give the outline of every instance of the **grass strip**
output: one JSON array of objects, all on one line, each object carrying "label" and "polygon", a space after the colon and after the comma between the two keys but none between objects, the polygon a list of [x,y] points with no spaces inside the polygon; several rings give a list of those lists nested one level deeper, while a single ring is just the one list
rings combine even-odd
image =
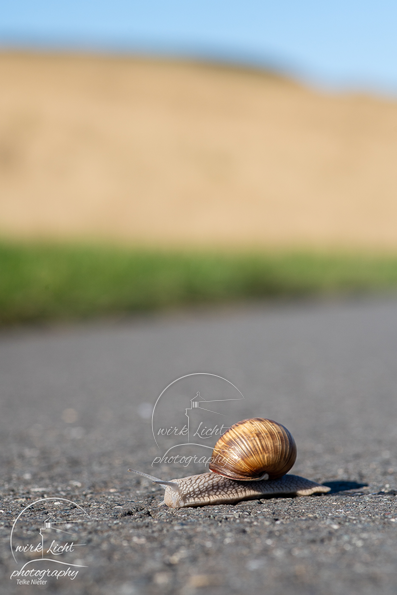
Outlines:
[{"label": "grass strip", "polygon": [[30,322],[68,320],[163,309],[182,305],[220,303],[265,298],[287,298],[336,293],[343,294],[390,290],[397,287],[397,256],[383,256],[324,254],[305,252],[221,253],[205,251],[167,251],[100,246],[64,245],[11,243],[2,241],[0,245],[0,325],[9,325]]}]

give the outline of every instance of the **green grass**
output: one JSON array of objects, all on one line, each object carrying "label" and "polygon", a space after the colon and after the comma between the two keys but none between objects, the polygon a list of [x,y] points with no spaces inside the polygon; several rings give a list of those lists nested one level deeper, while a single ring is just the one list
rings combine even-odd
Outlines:
[{"label": "green grass", "polygon": [[79,319],[163,309],[183,305],[228,303],[251,299],[311,296],[315,295],[361,293],[372,291],[386,291],[397,287],[397,256],[374,256],[283,252],[273,253],[231,253],[161,251],[110,247],[32,244],[1,242],[0,247],[0,325],[8,325],[29,322]]}]

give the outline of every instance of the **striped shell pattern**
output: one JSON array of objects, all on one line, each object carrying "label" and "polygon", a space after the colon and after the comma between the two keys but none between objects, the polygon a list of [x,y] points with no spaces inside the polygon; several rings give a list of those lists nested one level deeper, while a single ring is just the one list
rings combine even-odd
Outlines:
[{"label": "striped shell pattern", "polygon": [[268,419],[254,418],[241,421],[230,427],[219,439],[214,448],[209,469],[213,472],[235,480],[246,481],[252,481],[262,479],[277,479],[286,474],[292,467],[295,462],[297,453],[295,441],[289,431],[283,425]]}]

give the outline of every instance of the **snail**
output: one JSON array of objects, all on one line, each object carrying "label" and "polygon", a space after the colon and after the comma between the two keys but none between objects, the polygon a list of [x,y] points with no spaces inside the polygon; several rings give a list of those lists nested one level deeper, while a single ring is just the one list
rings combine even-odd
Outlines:
[{"label": "snail", "polygon": [[265,497],[290,495],[303,496],[329,492],[330,488],[301,477],[287,474],[295,462],[297,452],[295,442],[289,431],[283,425],[268,419],[254,418],[238,422],[229,428],[219,439],[214,448],[209,467],[209,472],[169,481],[165,481],[139,471],[129,470],[161,485],[165,490],[164,500],[162,503],[174,508],[201,506],[205,505],[235,503],[244,500],[256,499]]}]

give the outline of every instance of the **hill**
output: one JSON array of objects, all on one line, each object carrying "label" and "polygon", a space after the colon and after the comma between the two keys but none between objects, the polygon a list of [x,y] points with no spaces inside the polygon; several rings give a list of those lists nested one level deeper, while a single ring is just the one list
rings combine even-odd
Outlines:
[{"label": "hill", "polygon": [[0,235],[6,237],[29,239],[90,239],[159,246],[220,247],[286,247],[391,250],[397,249],[397,102],[365,95],[320,93],[270,73],[194,63],[118,57],[29,54],[4,52],[0,54],[0,188]]}]

